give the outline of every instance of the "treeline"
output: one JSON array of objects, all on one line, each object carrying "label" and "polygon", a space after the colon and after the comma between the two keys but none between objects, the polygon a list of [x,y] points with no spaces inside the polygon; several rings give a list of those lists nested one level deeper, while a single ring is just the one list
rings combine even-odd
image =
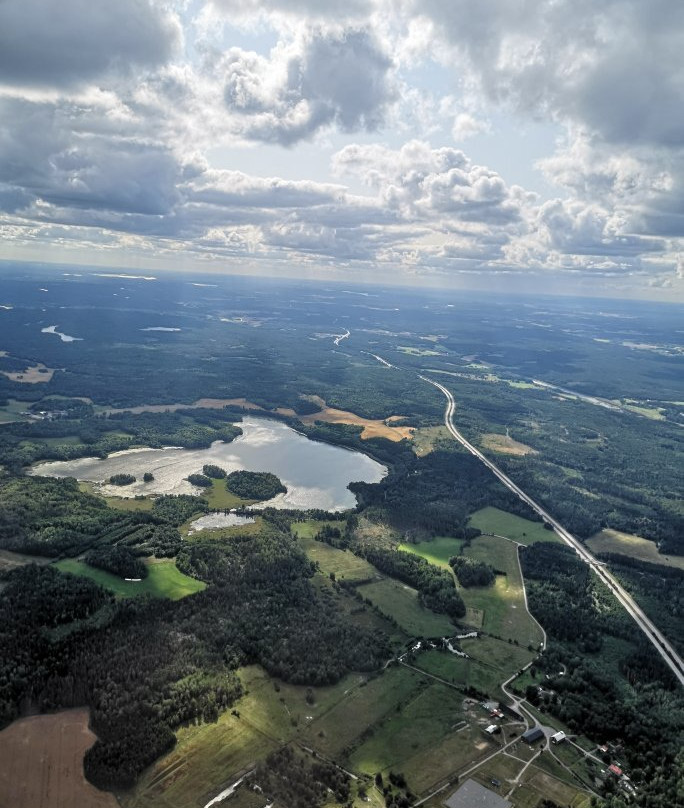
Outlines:
[{"label": "treeline", "polygon": [[[676,460],[684,449],[682,437],[676,433],[661,436],[662,446],[672,458],[670,465],[661,461],[660,453],[652,451],[653,431],[673,432],[673,427],[631,417],[629,430],[624,428],[624,415],[613,413],[601,414],[601,438],[584,438],[580,426],[559,442],[558,434],[545,434],[541,443],[542,455],[522,458],[503,457],[496,460],[518,485],[537,499],[565,526],[578,537],[587,538],[606,527],[645,537],[656,542],[661,553],[684,555],[684,516],[677,509],[678,492],[684,485],[684,476]],[[541,437],[523,429],[518,434],[519,439],[537,445]]]},{"label": "treeline", "polygon": [[446,614],[455,621],[461,618],[466,614],[465,604],[455,587],[452,576],[447,572],[431,564],[424,559],[409,553],[373,547],[359,548],[358,553],[382,572],[407,584],[418,590],[420,603],[435,612]]},{"label": "treeline", "polygon": [[148,566],[128,547],[116,545],[118,546],[104,546],[91,550],[84,555],[84,562],[90,566],[102,569],[122,578],[138,578],[142,579],[148,577]]},{"label": "treeline", "polygon": [[[548,649],[534,665],[544,676],[542,696],[532,687],[529,694],[543,711],[548,711],[565,723],[572,732],[583,733],[599,743],[612,743],[637,789],[639,808],[666,808],[678,804],[684,743],[684,694],[670,671],[611,594],[568,547],[542,543],[521,550],[521,560],[527,585],[530,609],[549,634]],[[609,808],[625,808],[620,797],[608,795]],[[615,638],[604,652],[604,644]]]},{"label": "treeline", "polygon": [[[629,640],[634,637],[634,627],[630,619],[606,588],[595,579],[589,566],[581,560],[570,547],[544,542],[520,549],[520,557],[523,574],[528,585],[528,600],[530,608],[546,630],[559,640],[571,642],[583,653],[595,653],[601,650],[604,636],[608,634]],[[598,611],[596,606],[599,602],[605,607]],[[574,619],[568,620],[568,614],[572,614]]]},{"label": "treeline", "polygon": [[207,477],[214,479],[224,479],[227,475],[226,471],[222,468],[216,465],[210,464],[204,464],[203,466],[202,473]]},{"label": "treeline", "polygon": [[261,501],[271,499],[280,493],[286,493],[287,489],[276,475],[268,472],[257,472],[242,470],[238,470],[226,475],[226,486],[228,491],[244,499]]}]

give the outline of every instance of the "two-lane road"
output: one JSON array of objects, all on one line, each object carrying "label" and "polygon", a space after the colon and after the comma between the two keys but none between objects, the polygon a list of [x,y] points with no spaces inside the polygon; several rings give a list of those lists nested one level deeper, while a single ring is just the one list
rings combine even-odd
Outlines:
[{"label": "two-lane road", "polygon": [[579,557],[588,564],[605,585],[609,587],[617,599],[634,620],[673,672],[681,684],[684,685],[684,663],[667,639],[651,621],[633,599],[601,562],[596,559],[581,542],[577,539],[540,505],[528,495],[500,469],[480,451],[461,435],[454,425],[453,418],[455,407],[454,398],[448,389],[438,382],[420,374],[421,379],[439,389],[446,396],[445,424],[450,433],[460,444],[489,468],[492,472],[505,486],[533,509],[543,520],[549,524],[563,541],[575,550]]}]

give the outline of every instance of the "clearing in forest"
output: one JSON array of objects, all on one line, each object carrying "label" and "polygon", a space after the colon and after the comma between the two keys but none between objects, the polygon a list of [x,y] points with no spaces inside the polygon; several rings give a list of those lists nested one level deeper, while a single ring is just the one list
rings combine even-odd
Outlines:
[{"label": "clearing in forest", "polygon": [[436,537],[431,540],[413,543],[403,543],[399,544],[398,549],[403,551],[412,553],[421,557],[435,565],[450,570],[448,562],[451,557],[458,555],[463,544],[463,540],[449,537]]},{"label": "clearing in forest", "polygon": [[470,516],[469,525],[480,530],[484,534],[504,536],[521,544],[530,545],[540,541],[553,542],[561,542],[553,530],[547,530],[542,522],[532,521],[494,507],[488,506],[477,511]]},{"label": "clearing in forest", "polygon": [[176,600],[207,588],[205,583],[185,575],[176,566],[174,560],[162,560],[148,561],[149,572],[148,577],[140,581],[127,581],[104,570],[90,566],[76,559],[64,559],[54,565],[62,571],[89,578],[114,593],[118,597],[136,597],[144,594]]},{"label": "clearing in forest", "polygon": [[114,795],[99,790],[86,781],[83,771],[83,756],[97,738],[88,727],[88,710],[78,709],[48,715],[34,716],[16,721],[0,732],[0,805],[15,808],[71,808],[76,805],[91,808],[119,808]]},{"label": "clearing in forest", "polygon": [[309,558],[316,563],[323,574],[327,575],[334,574],[337,580],[360,581],[380,577],[378,572],[371,564],[355,555],[349,550],[338,549],[317,540],[300,538],[299,542]]},{"label": "clearing in forest", "polygon": [[364,598],[370,600],[383,614],[394,618],[401,629],[411,636],[420,637],[430,637],[451,636],[455,630],[453,623],[446,615],[435,613],[418,603],[418,594],[416,590],[396,580],[386,579],[360,586],[356,589]]},{"label": "clearing in forest", "polygon": [[502,454],[517,456],[535,455],[539,453],[530,446],[515,440],[509,436],[495,433],[486,433],[481,436],[481,445],[486,449]]},{"label": "clearing in forest", "polygon": [[482,611],[484,615],[482,629],[487,632],[519,644],[524,647],[531,645],[536,648],[542,640],[542,631],[526,610],[522,579],[517,556],[518,549],[514,543],[496,537],[483,535],[474,540],[470,547],[465,549],[465,555],[475,560],[484,562],[505,574],[496,576],[494,584],[489,587],[460,588],[461,594],[467,606]]},{"label": "clearing in forest", "polygon": [[605,529],[590,538],[586,543],[593,553],[617,553],[647,562],[684,569],[684,557],[664,555],[659,552],[654,542],[635,535],[623,533],[612,529]]},{"label": "clearing in forest", "polygon": [[403,416],[392,416],[384,420],[367,419],[350,412],[328,407],[322,399],[315,397],[315,403],[321,406],[321,411],[310,415],[300,416],[300,420],[305,424],[312,425],[317,421],[329,423],[338,423],[362,426],[363,430],[360,437],[363,441],[373,438],[385,438],[395,442],[411,438],[414,430],[412,427],[392,426],[391,422]]}]

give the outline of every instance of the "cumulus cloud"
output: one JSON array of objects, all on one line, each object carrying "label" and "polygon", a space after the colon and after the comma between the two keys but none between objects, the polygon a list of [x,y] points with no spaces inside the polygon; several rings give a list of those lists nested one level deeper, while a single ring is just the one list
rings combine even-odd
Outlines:
[{"label": "cumulus cloud", "polygon": [[[343,5],[327,0],[212,0],[203,6],[166,0],[120,0],[112,5],[66,0],[53,9],[38,0],[0,0],[0,213],[0,232],[7,243],[66,242],[110,250],[118,244],[146,253],[226,256],[333,265],[397,266],[411,272],[545,271],[554,269],[606,273],[650,273],[661,289],[680,284],[684,223],[684,8],[678,0],[619,0],[598,4],[585,0],[351,0]],[[518,156],[504,151],[497,128],[505,116],[509,127],[528,119],[550,121],[566,135],[536,163],[555,190],[544,199],[507,180],[507,166]],[[280,146],[287,166],[280,178],[272,160]],[[492,166],[473,160],[465,151],[493,156]],[[255,176],[261,153],[266,176]],[[330,173],[322,165],[334,151]]]},{"label": "cumulus cloud", "polygon": [[451,221],[478,222],[500,225],[510,224],[519,220],[521,208],[533,200],[535,195],[527,195],[518,187],[509,188],[500,175],[486,167],[473,164],[461,150],[448,147],[433,149],[426,142],[410,141],[396,151],[377,145],[348,145],[333,157],[334,170],[340,175],[351,174],[358,176],[367,186],[375,190],[385,205],[398,210],[407,218],[440,216],[446,228]]},{"label": "cumulus cloud", "polygon": [[11,120],[13,126],[0,128],[0,180],[6,188],[24,193],[24,202],[45,203],[62,207],[89,208],[125,212],[160,215],[170,210],[178,196],[177,185],[184,175],[167,146],[137,137],[135,131],[125,134],[126,127],[114,124],[107,114],[112,107],[98,106],[86,110],[82,107],[51,102],[33,102],[22,99],[5,99],[0,101],[0,117]]},{"label": "cumulus cloud", "polygon": [[81,84],[113,70],[126,72],[133,67],[156,67],[169,59],[181,39],[181,28],[176,16],[152,0],[119,0],[101,3],[84,0],[62,0],[58,3],[46,3],[41,0],[1,0],[0,5],[0,81],[6,84],[57,87]]},{"label": "cumulus cloud", "polygon": [[485,91],[493,100],[513,103],[520,110],[554,115],[561,119],[582,122],[609,142],[680,144],[684,136],[684,110],[681,101],[684,84],[684,6],[677,0],[655,0],[647,4],[634,0],[616,0],[598,5],[590,0],[523,0],[513,3],[508,0],[482,0],[476,4],[463,0],[444,3],[439,0],[422,0],[413,4],[414,11],[433,22],[433,33],[467,61]]},{"label": "cumulus cloud", "polygon": [[228,52],[224,60],[226,106],[236,117],[239,132],[247,138],[289,145],[311,136],[321,129],[333,125],[346,132],[362,130],[373,131],[380,126],[396,94],[391,75],[392,62],[373,37],[364,31],[348,30],[340,34],[319,32],[305,37],[290,47],[274,49],[270,59],[235,48]]}]

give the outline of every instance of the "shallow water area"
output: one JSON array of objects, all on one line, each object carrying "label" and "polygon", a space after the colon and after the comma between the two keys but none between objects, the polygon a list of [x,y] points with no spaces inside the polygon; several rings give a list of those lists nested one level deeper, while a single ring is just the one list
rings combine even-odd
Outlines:
[{"label": "shallow water area", "polygon": [[[267,471],[276,474],[287,488],[287,492],[255,507],[267,507],[302,509],[317,508],[334,511],[349,509],[356,505],[355,496],[346,488],[351,481],[378,482],[388,473],[384,466],[361,453],[311,440],[283,423],[262,418],[247,417],[239,424],[244,433],[231,443],[216,442],[206,449],[185,449],[174,447],[159,449],[140,448],[114,453],[105,459],[91,458],[42,463],[33,467],[31,474],[59,477],[75,477],[80,480],[98,483],[100,492],[108,496],[133,497],[140,494],[199,494],[202,490],[193,486],[185,479],[190,474],[200,472],[204,464],[218,465],[229,473],[236,470]],[[110,485],[107,481],[113,474],[132,474],[137,478],[134,484],[123,486]],[[154,480],[146,484],[142,479],[145,472],[152,472]]]}]

